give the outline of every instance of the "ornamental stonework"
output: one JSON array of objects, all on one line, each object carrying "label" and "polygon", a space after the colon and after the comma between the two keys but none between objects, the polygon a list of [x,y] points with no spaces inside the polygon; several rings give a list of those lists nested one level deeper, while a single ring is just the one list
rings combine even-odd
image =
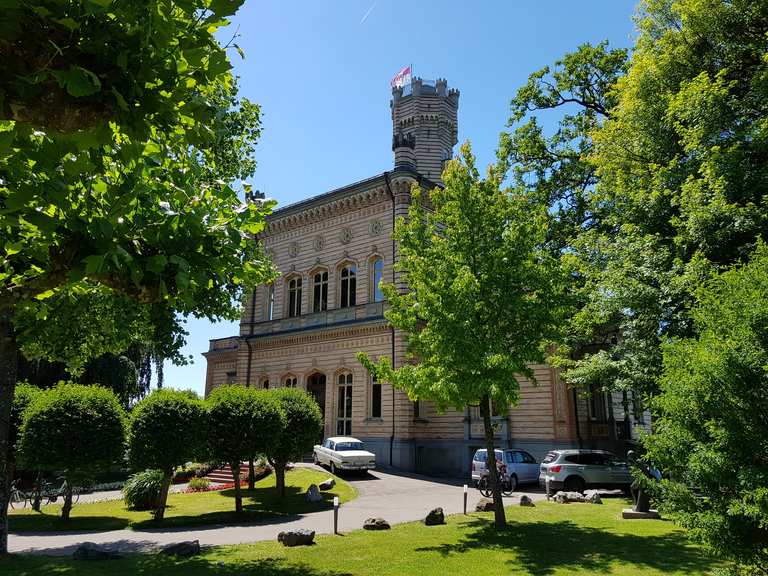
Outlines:
[{"label": "ornamental stonework", "polygon": [[297,256],[299,252],[299,246],[298,242],[294,241],[289,246],[288,252],[290,257],[293,258]]},{"label": "ornamental stonework", "polygon": [[340,239],[341,243],[346,245],[350,243],[352,239],[352,232],[350,228],[346,227],[344,228],[343,228],[340,234]]},{"label": "ornamental stonework", "polygon": [[371,236],[375,236],[379,235],[382,231],[383,227],[382,222],[377,219],[370,222],[369,227],[369,233]]},{"label": "ornamental stonework", "polygon": [[313,243],[314,250],[319,252],[323,250],[325,246],[325,240],[323,236],[322,235],[318,235],[314,238]]}]

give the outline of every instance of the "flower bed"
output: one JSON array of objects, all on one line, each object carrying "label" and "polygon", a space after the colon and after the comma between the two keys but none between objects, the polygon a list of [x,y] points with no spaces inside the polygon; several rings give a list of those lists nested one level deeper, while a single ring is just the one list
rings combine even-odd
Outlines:
[{"label": "flower bed", "polygon": [[[206,486],[188,487],[181,492],[185,493],[198,493],[231,489],[235,486],[234,482],[230,482],[226,483],[211,483]],[[267,467],[262,467],[255,470],[255,481],[258,481],[265,477],[271,473],[271,468]],[[248,486],[247,470],[245,470],[245,478],[241,478],[240,486],[247,488]]]}]

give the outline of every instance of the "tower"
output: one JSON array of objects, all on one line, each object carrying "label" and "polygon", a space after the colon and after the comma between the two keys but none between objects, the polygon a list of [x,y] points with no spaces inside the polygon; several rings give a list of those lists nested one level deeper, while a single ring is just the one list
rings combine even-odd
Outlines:
[{"label": "tower", "polygon": [[392,147],[394,154],[395,168],[406,167],[414,169],[434,182],[442,183],[441,176],[445,161],[451,158],[453,147],[457,142],[457,119],[459,91],[455,89],[449,90],[445,79],[439,79],[435,82],[415,77],[410,85],[392,88],[391,112],[393,124],[393,136]]}]

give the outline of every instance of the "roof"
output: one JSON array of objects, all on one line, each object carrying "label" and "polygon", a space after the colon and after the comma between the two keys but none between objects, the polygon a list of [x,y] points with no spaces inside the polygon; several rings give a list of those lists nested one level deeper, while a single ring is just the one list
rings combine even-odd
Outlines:
[{"label": "roof", "polygon": [[337,436],[333,436],[335,437],[330,437],[326,439],[331,441],[335,442],[362,442],[358,439],[353,437]]}]

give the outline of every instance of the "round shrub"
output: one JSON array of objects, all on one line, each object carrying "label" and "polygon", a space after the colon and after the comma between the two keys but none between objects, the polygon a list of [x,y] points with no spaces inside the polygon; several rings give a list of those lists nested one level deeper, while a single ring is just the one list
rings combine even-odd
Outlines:
[{"label": "round shrub", "polygon": [[164,478],[164,473],[159,470],[145,470],[145,471],[134,474],[129,477],[122,489],[123,498],[127,507],[133,510],[150,510],[158,508],[160,504],[160,499]]}]

